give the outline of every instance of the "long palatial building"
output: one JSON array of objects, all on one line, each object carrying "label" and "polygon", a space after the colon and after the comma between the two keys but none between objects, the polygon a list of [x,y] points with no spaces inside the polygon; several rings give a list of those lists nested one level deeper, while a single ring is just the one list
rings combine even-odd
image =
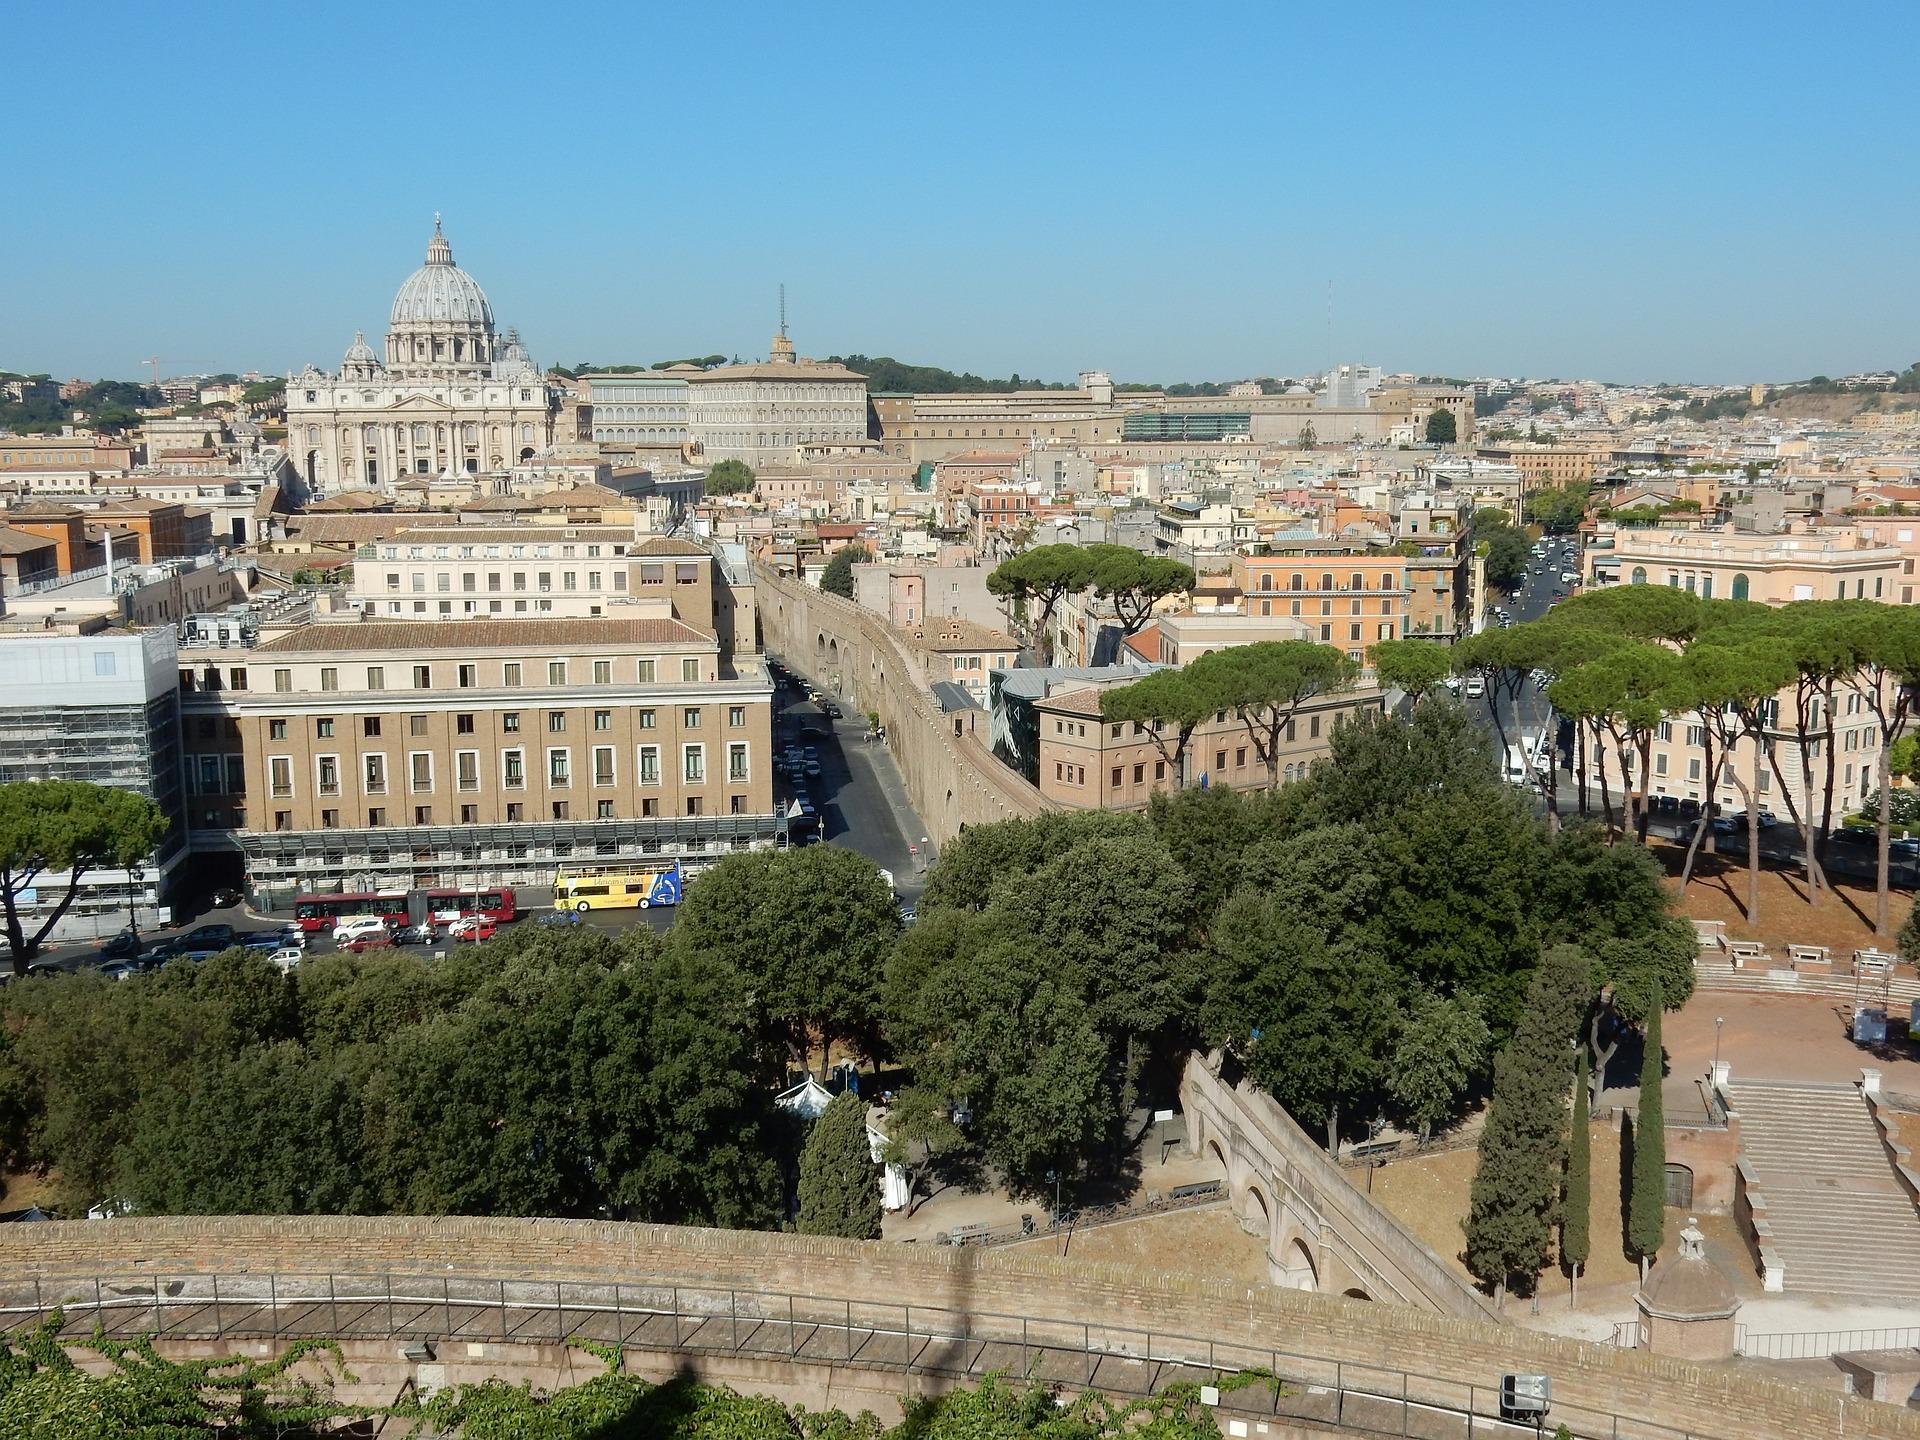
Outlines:
[{"label": "long palatial building", "polygon": [[357,333],[336,373],[310,366],[287,380],[288,452],[311,490],[321,495],[356,488],[390,493],[398,479],[422,476],[463,476],[501,470],[534,457],[552,444],[559,403],[513,329],[500,336],[488,298],[474,278],[455,265],[437,215],[424,264],[401,284],[391,307],[384,359]]}]

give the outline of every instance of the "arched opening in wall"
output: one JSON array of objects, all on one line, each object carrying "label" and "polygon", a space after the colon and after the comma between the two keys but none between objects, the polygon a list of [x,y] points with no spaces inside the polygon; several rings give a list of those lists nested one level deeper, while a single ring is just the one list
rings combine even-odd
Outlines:
[{"label": "arched opening in wall", "polygon": [[1250,1234],[1265,1237],[1271,1234],[1272,1226],[1271,1211],[1266,1197],[1257,1185],[1250,1185],[1244,1190],[1239,1208],[1239,1217],[1243,1230]]},{"label": "arched opening in wall", "polygon": [[1342,1292],[1345,1298],[1367,1301],[1371,1302],[1371,1296],[1362,1288],[1355,1286],[1348,1288]]},{"label": "arched opening in wall", "polygon": [[1210,1138],[1207,1143],[1206,1149],[1209,1156],[1219,1168],[1223,1178],[1230,1174],[1227,1158],[1223,1149],[1218,1141]]},{"label": "arched opening in wall", "polygon": [[1283,1283],[1286,1287],[1311,1291],[1318,1290],[1317,1273],[1311,1253],[1301,1239],[1294,1237],[1288,1244],[1283,1255]]},{"label": "arched opening in wall", "polygon": [[305,464],[307,483],[310,489],[317,485],[317,471],[318,449],[311,449],[307,452]]}]

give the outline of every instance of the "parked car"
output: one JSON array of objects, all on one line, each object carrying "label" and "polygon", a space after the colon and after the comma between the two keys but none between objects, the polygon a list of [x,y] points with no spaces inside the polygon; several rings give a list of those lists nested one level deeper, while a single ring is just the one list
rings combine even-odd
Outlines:
[{"label": "parked car", "polygon": [[115,981],[124,981],[144,972],[139,964],[132,960],[115,960],[100,967],[99,972],[104,978]]},{"label": "parked car", "polygon": [[188,933],[181,939],[182,949],[211,949],[216,952],[233,946],[237,937],[233,925],[221,923],[203,925]]},{"label": "parked car", "polygon": [[276,931],[253,932],[236,936],[235,943],[246,949],[270,952],[282,947],[285,943],[282,932]]},{"label": "parked car", "polygon": [[819,778],[822,774],[822,768],[818,761],[810,760],[804,763],[804,774],[809,778]]},{"label": "parked car", "polygon": [[438,941],[439,933],[431,922],[424,922],[419,924],[400,927],[391,932],[393,941],[396,945],[432,945]]},{"label": "parked car", "polygon": [[583,924],[586,920],[582,913],[570,910],[557,909],[539,917],[536,924],[542,927],[561,928],[570,928]]},{"label": "parked car", "polygon": [[841,718],[843,713],[840,707],[834,703],[829,703],[824,706],[824,710],[827,716],[831,719],[837,720]]},{"label": "parked car", "polygon": [[338,947],[342,952],[359,953],[373,949],[393,947],[393,937],[383,928],[376,930],[362,930],[351,934],[345,939],[338,941]]},{"label": "parked car", "polygon": [[101,944],[97,953],[102,959],[117,960],[131,959],[139,954],[143,947],[140,938],[132,930],[124,930]]},{"label": "parked car", "polygon": [[332,937],[336,944],[345,949],[348,942],[358,937],[374,934],[387,938],[387,925],[385,920],[378,916],[354,916],[341,919],[333,928]]},{"label": "parked car", "polygon": [[292,971],[300,964],[304,957],[304,953],[300,948],[289,946],[275,950],[268,958],[284,974]]},{"label": "parked car", "polygon": [[[1773,828],[1779,823],[1777,817],[1770,812],[1764,810],[1758,813],[1757,820],[1759,828],[1764,830]],[[1746,812],[1740,812],[1731,817],[1738,827],[1744,829],[1747,825],[1748,817]]]},{"label": "parked car", "polygon": [[308,942],[307,932],[301,928],[297,922],[289,922],[281,927],[279,933],[282,945],[298,948],[304,950]]},{"label": "parked car", "polygon": [[477,942],[492,939],[497,929],[495,922],[485,916],[469,916],[453,922],[447,929],[448,939],[455,941]]}]

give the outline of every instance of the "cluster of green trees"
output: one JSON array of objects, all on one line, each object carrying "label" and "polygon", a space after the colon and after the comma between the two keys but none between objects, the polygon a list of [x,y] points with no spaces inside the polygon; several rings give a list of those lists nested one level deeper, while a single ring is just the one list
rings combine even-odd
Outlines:
[{"label": "cluster of green trees", "polygon": [[865,545],[849,544],[836,550],[829,559],[821,577],[820,590],[847,599],[852,599],[855,591],[853,565],[871,562],[872,555]]},{"label": "cluster of green trees", "polygon": [[1485,575],[1488,583],[1508,593],[1517,590],[1524,581],[1531,556],[1532,541],[1524,529],[1514,524],[1507,512],[1497,506],[1478,509],[1474,517],[1475,535],[1483,553]]},{"label": "cluster of green trees", "polygon": [[1124,638],[1140,631],[1161,599],[1190,590],[1196,582],[1193,569],[1187,565],[1113,544],[1050,544],[1027,550],[1001,563],[987,578],[988,590],[1008,605],[1010,622],[1038,651],[1046,665],[1053,655],[1052,618],[1062,600],[1089,590],[1114,604]]},{"label": "cluster of green trees", "polygon": [[[94,1339],[89,1346],[106,1362],[98,1375],[83,1367],[59,1344],[55,1320],[22,1337],[0,1340],[0,1434],[55,1440],[201,1440],[269,1440],[348,1429],[357,1434],[392,1426],[402,1433],[429,1433],[453,1440],[1018,1440],[1027,1436],[1059,1440],[1218,1440],[1220,1431],[1195,1382],[1178,1382],[1145,1399],[1122,1402],[1093,1391],[1064,1392],[1046,1383],[1012,1381],[998,1374],[933,1398],[902,1399],[903,1420],[887,1427],[871,1412],[811,1411],[682,1376],[657,1384],[623,1370],[618,1348],[578,1341],[576,1347],[607,1367],[576,1385],[549,1394],[495,1380],[447,1387],[426,1398],[407,1395],[389,1407],[353,1407],[333,1399],[332,1385],[349,1377],[337,1343],[301,1341],[272,1362],[239,1357],[187,1362],[164,1360],[145,1344]],[[1224,1391],[1272,1381],[1256,1371],[1215,1379]],[[294,1366],[317,1361],[321,1377],[311,1382],[294,1379]]]},{"label": "cluster of green trees", "polygon": [[[23,974],[43,941],[67,913],[89,873],[103,867],[127,867],[146,859],[168,830],[168,823],[153,800],[138,793],[79,781],[29,781],[0,784],[0,902],[15,975]],[[66,873],[67,881],[50,910],[29,912],[24,909],[23,893],[41,888],[42,875]]]},{"label": "cluster of green trees", "polygon": [[1550,534],[1570,534],[1584,518],[1591,491],[1590,484],[1574,480],[1562,486],[1542,488],[1526,498],[1525,511],[1528,520]]},{"label": "cluster of green trees", "polygon": [[1146,814],[1073,813],[969,829],[947,848],[887,969],[885,1037],[913,1077],[898,1108],[970,1112],[972,1144],[1018,1188],[1038,1193],[1048,1171],[1073,1178],[1112,1169],[1127,1149],[1126,1122],[1147,1083],[1196,1042],[1221,1045],[1329,1143],[1382,1113],[1426,1129],[1457,1113],[1485,1072],[1492,1046],[1511,1033],[1527,979],[1546,949],[1576,945],[1596,990],[1607,985],[1631,1008],[1664,984],[1677,1004],[1691,991],[1692,929],[1671,915],[1656,865],[1637,847],[1608,847],[1595,827],[1573,826],[1551,835],[1490,772],[1484,746],[1460,705],[1434,697],[1404,722],[1375,714],[1335,729],[1331,757],[1305,780],[1271,793],[1199,789],[1157,798]]},{"label": "cluster of green trees", "polygon": [[1441,408],[1433,411],[1428,415],[1425,425],[1425,438],[1428,443],[1441,444],[1453,444],[1457,438],[1457,421],[1451,409]]},{"label": "cluster of green trees", "polygon": [[936,366],[910,364],[887,356],[873,357],[857,354],[828,357],[867,377],[868,390],[875,393],[1008,393],[1021,390],[1067,390],[1075,387],[1063,382],[1047,382],[1015,373],[1006,379],[983,378],[970,372],[956,372]]},{"label": "cluster of green trees", "polygon": [[714,464],[707,472],[704,482],[705,493],[723,496],[751,491],[755,483],[755,472],[743,462],[736,459],[725,459]]},{"label": "cluster of green trees", "polygon": [[[1851,807],[1835,805],[1844,730],[1870,728],[1877,742],[1877,930],[1888,936],[1892,752],[1912,722],[1920,692],[1920,611],[1864,599],[1796,602],[1776,608],[1742,599],[1709,599],[1673,587],[1627,584],[1575,596],[1539,620],[1476,635],[1445,652],[1453,672],[1481,676],[1503,749],[1507,739],[1498,702],[1515,700],[1532,674],[1545,676],[1551,709],[1575,729],[1579,813],[1590,813],[1589,768],[1597,768],[1601,813],[1608,830],[1616,829],[1613,776],[1623,784],[1619,827],[1644,841],[1651,809],[1653,744],[1663,725],[1683,723],[1701,761],[1698,774],[1734,785],[1747,817],[1747,912],[1758,914],[1760,811],[1778,804],[1800,831],[1807,880],[1816,900],[1827,887],[1822,865],[1832,824]],[[1413,640],[1384,654],[1381,679],[1416,693],[1430,685],[1440,657]],[[1804,804],[1782,761],[1788,750],[1798,759],[1797,775],[1818,778],[1819,804]],[[1714,832],[1705,824],[1694,829],[1683,869],[1683,883]],[[1546,772],[1550,796],[1557,785],[1557,769]]]},{"label": "cluster of green trees", "polygon": [[63,426],[73,423],[76,410],[86,415],[88,426],[105,433],[117,433],[143,423],[137,410],[164,403],[156,388],[134,382],[104,380],[93,383],[71,399],[62,400],[55,393],[23,402],[0,398],[0,430],[9,430],[19,434],[58,434]]}]

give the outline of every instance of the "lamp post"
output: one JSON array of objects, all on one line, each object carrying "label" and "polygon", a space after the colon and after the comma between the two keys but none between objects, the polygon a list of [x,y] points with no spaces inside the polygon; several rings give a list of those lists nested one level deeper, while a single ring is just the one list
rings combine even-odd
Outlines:
[{"label": "lamp post", "polygon": [[1060,1222],[1061,1208],[1060,1202],[1061,1184],[1061,1177],[1057,1170],[1049,1169],[1044,1175],[1044,1180],[1053,1183],[1055,1190],[1055,1201],[1052,1212],[1053,1227],[1057,1230]]},{"label": "lamp post", "polygon": [[129,928],[135,943],[135,953],[138,954],[137,904],[144,878],[144,870],[137,866],[129,867],[128,874],[130,885],[128,898]]},{"label": "lamp post", "polygon": [[1720,1048],[1721,1028],[1724,1023],[1724,1016],[1716,1016],[1715,1023],[1715,1036],[1714,1067],[1713,1074],[1717,1076],[1720,1056]]}]

